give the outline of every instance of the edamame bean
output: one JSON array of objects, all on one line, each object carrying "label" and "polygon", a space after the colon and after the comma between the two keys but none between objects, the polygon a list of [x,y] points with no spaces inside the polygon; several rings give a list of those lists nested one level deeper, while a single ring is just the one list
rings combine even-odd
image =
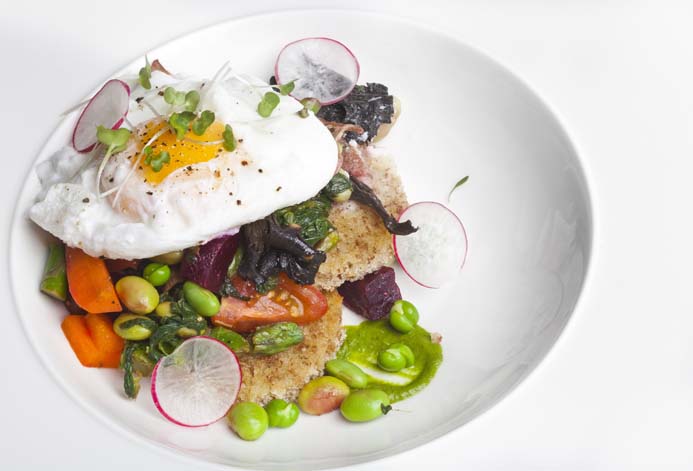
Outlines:
[{"label": "edamame bean", "polygon": [[183,251],[172,251],[174,252],[169,252],[152,258],[151,261],[159,263],[169,265],[175,265],[181,262],[183,257]]},{"label": "edamame bean", "polygon": [[405,357],[399,349],[395,348],[389,348],[380,352],[377,359],[379,367],[384,370],[390,372],[396,372],[406,367],[407,361]]},{"label": "edamame bean", "polygon": [[297,420],[299,416],[299,410],[296,404],[287,402],[281,399],[272,399],[265,407],[268,417],[269,427],[287,428],[293,425]]},{"label": "edamame bean", "polygon": [[397,300],[393,305],[390,311],[389,320],[392,327],[396,330],[402,333],[408,333],[415,327],[419,319],[419,313],[415,306],[410,302],[403,300]]},{"label": "edamame bean", "polygon": [[170,267],[167,265],[159,263],[150,263],[144,268],[143,273],[143,278],[150,282],[154,287],[163,286],[169,280],[171,273]]},{"label": "edamame bean", "polygon": [[365,388],[368,384],[368,377],[358,366],[344,359],[334,359],[328,361],[325,366],[325,369],[328,374],[337,378],[345,382],[350,388]]},{"label": "edamame bean", "polygon": [[171,303],[170,301],[166,301],[161,303],[155,308],[155,313],[158,317],[163,318],[170,317],[172,314],[171,307]]},{"label": "edamame bean", "polygon": [[125,276],[116,283],[115,288],[119,298],[128,310],[136,314],[149,314],[156,308],[159,303],[159,294],[152,284],[143,278],[136,276]]},{"label": "edamame bean", "polygon": [[130,314],[120,314],[113,323],[113,328],[116,334],[126,340],[130,340],[134,341],[143,340],[149,338],[157,327],[156,323],[147,317]]},{"label": "edamame bean", "polygon": [[186,281],[183,286],[183,290],[184,298],[197,313],[202,316],[209,317],[216,315],[220,309],[220,302],[216,295],[210,291],[193,282]]},{"label": "edamame bean", "polygon": [[266,411],[258,404],[251,402],[238,402],[230,410],[227,416],[227,422],[231,429],[243,440],[252,441],[256,440],[262,436],[268,427],[268,416]]},{"label": "edamame bean", "polygon": [[315,379],[306,384],[299,393],[298,400],[298,404],[302,411],[308,414],[315,415],[320,415],[337,409],[350,391],[349,387],[342,381],[334,377],[328,376],[324,376]]},{"label": "edamame bean", "polygon": [[385,392],[375,389],[365,389],[352,392],[341,404],[340,410],[344,418],[352,422],[364,422],[372,420],[387,414],[391,409],[389,397]]},{"label": "edamame bean", "polygon": [[233,351],[237,353],[242,352],[250,352],[250,347],[249,342],[240,334],[232,330],[219,326],[212,328],[210,336],[220,341],[228,346]]},{"label": "edamame bean", "polygon": [[389,345],[388,349],[395,349],[399,350],[404,357],[406,361],[405,368],[413,365],[415,361],[415,356],[411,348],[404,344],[400,343]]}]

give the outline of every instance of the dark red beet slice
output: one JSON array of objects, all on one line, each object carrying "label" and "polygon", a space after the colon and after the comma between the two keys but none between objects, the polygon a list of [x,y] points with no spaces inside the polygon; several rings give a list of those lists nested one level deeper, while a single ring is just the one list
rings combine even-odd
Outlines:
[{"label": "dark red beet slice", "polygon": [[180,273],[183,279],[193,281],[205,288],[215,292],[218,292],[226,276],[228,268],[239,245],[240,237],[237,235],[225,235],[212,240],[198,247],[195,252],[187,253],[181,264],[181,269]]},{"label": "dark red beet slice", "polygon": [[402,299],[400,290],[396,283],[394,270],[390,267],[383,267],[378,270],[367,275],[362,280],[351,282],[346,282],[338,288],[338,292],[343,296],[345,305],[357,313],[368,319],[373,320],[381,319],[387,315],[395,301]]}]

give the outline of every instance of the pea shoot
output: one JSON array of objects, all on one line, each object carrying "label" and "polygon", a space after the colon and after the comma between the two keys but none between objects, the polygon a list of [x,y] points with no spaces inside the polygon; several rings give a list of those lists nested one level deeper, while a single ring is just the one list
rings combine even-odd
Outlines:
[{"label": "pea shoot", "polygon": [[147,146],[144,150],[145,159],[144,160],[145,165],[149,165],[154,172],[159,172],[162,168],[164,164],[170,162],[170,156],[167,151],[163,151],[157,154],[154,154],[151,147]]},{"label": "pea shoot", "polygon": [[293,80],[285,84],[279,85],[278,84],[278,89],[281,95],[285,96],[288,95],[294,90],[295,86],[295,80]]},{"label": "pea shoot", "polygon": [[309,111],[314,113],[314,115],[318,113],[321,107],[320,103],[317,99],[308,97],[301,100],[301,102],[304,106],[302,110],[299,111],[299,116],[306,119],[309,115]]},{"label": "pea shoot", "polygon": [[201,137],[209,127],[214,122],[215,118],[215,113],[208,110],[204,110],[200,115],[192,124],[192,129],[193,133]]},{"label": "pea shoot", "polygon": [[232,130],[231,126],[227,124],[222,134],[223,141],[223,145],[224,149],[230,152],[234,151],[236,147],[236,140]]},{"label": "pea shoot", "polygon": [[146,89],[151,89],[151,75],[152,69],[147,57],[145,56],[146,65],[139,70],[139,82],[142,87]]},{"label": "pea shoot", "polygon": [[258,105],[257,111],[259,115],[265,118],[269,117],[280,101],[279,95],[273,92],[269,91],[264,94],[262,99]]},{"label": "pea shoot", "polygon": [[197,91],[193,90],[186,92],[176,90],[172,87],[167,87],[164,91],[164,101],[173,106],[183,106],[186,111],[194,112],[197,107],[201,98]]},{"label": "pea shoot", "polygon": [[188,111],[185,111],[177,113],[172,113],[168,122],[172,129],[173,128],[176,133],[177,139],[182,139],[188,131],[189,127],[191,123],[196,117],[195,113]]}]

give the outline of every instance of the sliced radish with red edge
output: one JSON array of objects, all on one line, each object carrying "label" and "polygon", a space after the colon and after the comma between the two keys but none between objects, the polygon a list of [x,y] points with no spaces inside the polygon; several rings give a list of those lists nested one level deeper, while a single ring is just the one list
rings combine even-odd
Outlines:
[{"label": "sliced radish with red edge", "polygon": [[72,145],[79,152],[90,152],[96,144],[97,140],[96,128],[100,125],[112,129],[118,129],[123,122],[129,110],[130,87],[124,82],[115,78],[106,82],[100,90],[89,100],[81,114],[74,129],[72,137]]},{"label": "sliced radish with red edge", "polygon": [[458,274],[464,263],[467,253],[468,243],[465,229],[461,221],[450,209],[439,203],[427,201],[413,204],[404,210],[398,221],[410,220],[414,226],[418,228],[417,232],[404,236],[393,235],[393,242],[396,256],[405,273],[417,283],[427,288],[438,288],[450,281]]},{"label": "sliced radish with red edge", "polygon": [[323,106],[340,101],[349,94],[356,84],[360,73],[359,63],[353,53],[342,43],[333,39],[322,37],[313,37],[298,40],[287,44],[280,52],[275,65],[275,76],[278,84],[284,84],[295,80],[295,87],[291,95],[300,100],[304,98],[316,98]]},{"label": "sliced radish with red edge", "polygon": [[234,353],[223,343],[213,338],[201,336],[188,339],[169,355],[161,359],[152,371],[151,392],[154,403],[161,414],[170,421],[186,427],[199,427],[208,425],[222,419],[236,400],[242,381],[242,377],[240,365]]}]

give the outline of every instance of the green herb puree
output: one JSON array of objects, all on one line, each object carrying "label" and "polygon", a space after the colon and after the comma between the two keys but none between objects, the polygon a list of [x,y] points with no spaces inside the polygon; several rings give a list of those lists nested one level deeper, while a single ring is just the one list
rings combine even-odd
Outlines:
[{"label": "green herb puree", "polygon": [[[443,360],[441,344],[432,343],[430,333],[418,326],[406,334],[402,334],[391,328],[386,318],[378,321],[366,321],[356,326],[346,326],[346,339],[337,355],[338,358],[347,360],[359,366],[368,376],[368,388],[376,388],[385,392],[389,395],[391,402],[398,402],[414,395],[426,387],[433,378]],[[388,373],[379,368],[377,359],[379,352],[396,343],[406,344],[413,352],[415,356],[414,364],[395,373]]]}]

